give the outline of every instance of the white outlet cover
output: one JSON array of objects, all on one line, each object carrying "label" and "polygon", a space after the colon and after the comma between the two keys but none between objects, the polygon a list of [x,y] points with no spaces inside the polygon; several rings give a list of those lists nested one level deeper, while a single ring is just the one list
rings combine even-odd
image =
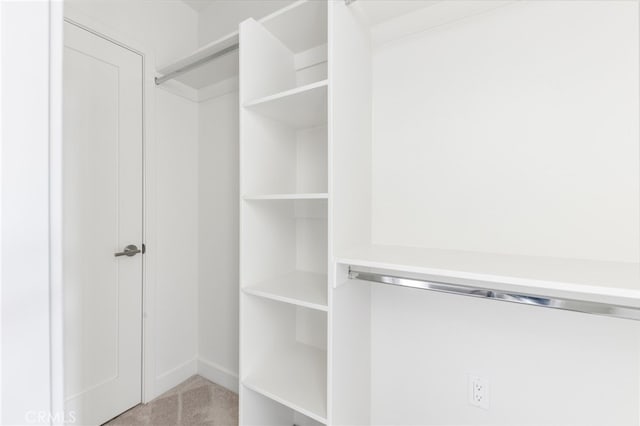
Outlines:
[{"label": "white outlet cover", "polygon": [[488,380],[477,375],[469,374],[468,377],[468,393],[469,403],[474,406],[488,410],[490,406],[490,388]]}]

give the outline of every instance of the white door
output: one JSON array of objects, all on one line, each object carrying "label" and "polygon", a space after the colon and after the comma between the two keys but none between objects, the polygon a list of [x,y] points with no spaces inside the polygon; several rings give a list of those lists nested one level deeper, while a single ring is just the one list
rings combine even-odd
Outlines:
[{"label": "white door", "polygon": [[68,413],[75,412],[76,424],[91,425],[103,423],[141,402],[142,343],[142,253],[131,256],[114,256],[130,244],[142,249],[142,184],[142,152],[143,77],[141,56],[73,24],[65,23],[64,80],[63,222],[65,329],[65,401]]}]

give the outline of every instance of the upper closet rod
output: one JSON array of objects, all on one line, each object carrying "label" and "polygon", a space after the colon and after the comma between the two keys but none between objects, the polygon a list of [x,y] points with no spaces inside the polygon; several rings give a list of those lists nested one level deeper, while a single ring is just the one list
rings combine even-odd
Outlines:
[{"label": "upper closet rod", "polygon": [[504,291],[486,288],[474,287],[449,283],[436,282],[423,279],[403,277],[360,270],[353,266],[349,266],[348,278],[419,289],[445,293],[484,298],[533,306],[571,311],[576,312],[640,321],[640,309],[636,307],[615,305],[603,302],[596,302],[574,299],[533,295],[510,291]]},{"label": "upper closet rod", "polygon": [[184,73],[200,66],[217,58],[234,51],[239,48],[239,43],[234,44],[229,46],[211,54],[195,61],[180,68],[167,74],[160,77],[155,77],[155,84],[159,85]]}]

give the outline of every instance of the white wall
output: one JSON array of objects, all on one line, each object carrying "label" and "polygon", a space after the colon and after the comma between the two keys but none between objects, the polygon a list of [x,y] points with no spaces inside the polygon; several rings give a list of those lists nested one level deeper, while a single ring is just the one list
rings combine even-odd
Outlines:
[{"label": "white wall", "polygon": [[157,243],[156,255],[157,275],[155,300],[156,312],[156,350],[157,394],[168,389],[196,372],[198,324],[197,320],[198,298],[198,104],[161,89],[157,91],[156,119],[157,123],[157,205],[156,209]]},{"label": "white wall", "polygon": [[199,219],[198,223],[199,237],[199,345],[200,371],[214,381],[232,389],[237,389],[238,359],[238,299],[239,295],[238,278],[239,175],[238,164],[239,159],[238,110],[238,93],[234,92],[200,103],[199,140]]},{"label": "white wall", "polygon": [[[374,284],[372,291],[372,423],[382,425],[492,425],[635,426],[639,425],[640,326],[637,322],[575,313]],[[489,410],[471,406],[468,401],[468,374],[474,374],[489,382]]]},{"label": "white wall", "polygon": [[238,31],[238,24],[244,20],[250,17],[257,19],[261,18],[293,2],[292,0],[245,0],[241,1],[233,0],[219,0],[214,2],[208,7],[200,13],[200,23],[198,29],[198,38],[200,45],[206,44],[234,31]]},{"label": "white wall", "polygon": [[[50,138],[50,116],[55,119],[58,112],[51,108],[49,94],[58,94],[59,62],[55,61],[58,69],[50,68],[49,53],[62,54],[57,38],[50,39],[50,3],[44,2],[0,2],[0,100],[0,149],[0,217],[1,253],[0,260],[1,306],[0,424],[16,424],[35,423],[41,415],[40,424],[49,424],[57,413],[53,413],[52,396],[56,405],[58,398],[52,391],[52,375],[57,380],[59,372],[55,369],[59,354],[52,354],[50,297],[52,293],[50,283],[50,156],[58,156],[59,138]],[[53,123],[52,131],[59,128]]]},{"label": "white wall", "polygon": [[[162,88],[156,88],[152,97],[155,101],[155,127],[151,142],[155,162],[156,194],[147,194],[154,203],[151,207],[154,220],[151,240],[157,243],[148,247],[148,261],[154,257],[153,264],[157,266],[154,282],[149,283],[155,290],[152,295],[153,303],[150,308],[155,326],[154,338],[155,342],[155,385],[150,397],[160,394],[195,373],[197,368],[197,298],[198,238],[197,234],[198,216],[198,108],[197,103],[173,94]],[[163,65],[194,50],[197,46],[197,13],[181,1],[159,1],[131,0],[124,1],[68,0],[64,6],[87,16],[98,23],[154,51],[157,64]]]},{"label": "white wall", "polygon": [[[637,262],[640,254],[639,208],[638,2],[521,2],[380,46],[374,56],[373,226],[373,243],[383,244]],[[611,425],[639,425],[640,325],[636,322],[372,284],[371,308],[372,420],[374,424]],[[486,410],[469,405],[467,375],[475,374],[490,382],[490,408]]]},{"label": "white wall", "polygon": [[616,261],[637,262],[640,257],[640,169],[639,161],[639,32],[637,3],[628,1],[546,2],[521,2],[380,46],[373,57],[374,81],[373,199],[373,242],[379,244]]}]

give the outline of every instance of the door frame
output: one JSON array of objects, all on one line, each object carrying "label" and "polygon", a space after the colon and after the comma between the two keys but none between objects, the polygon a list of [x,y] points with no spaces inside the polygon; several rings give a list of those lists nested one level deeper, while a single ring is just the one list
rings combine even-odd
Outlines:
[{"label": "door frame", "polygon": [[143,93],[142,97],[143,107],[142,122],[143,136],[143,201],[143,243],[146,249],[142,259],[143,276],[142,281],[142,355],[141,399],[142,403],[147,403],[155,397],[155,319],[154,300],[157,277],[155,217],[157,194],[156,162],[157,154],[154,142],[155,130],[155,56],[152,49],[144,44],[101,23],[77,11],[71,5],[65,4],[63,20],[141,56],[143,69]]}]

